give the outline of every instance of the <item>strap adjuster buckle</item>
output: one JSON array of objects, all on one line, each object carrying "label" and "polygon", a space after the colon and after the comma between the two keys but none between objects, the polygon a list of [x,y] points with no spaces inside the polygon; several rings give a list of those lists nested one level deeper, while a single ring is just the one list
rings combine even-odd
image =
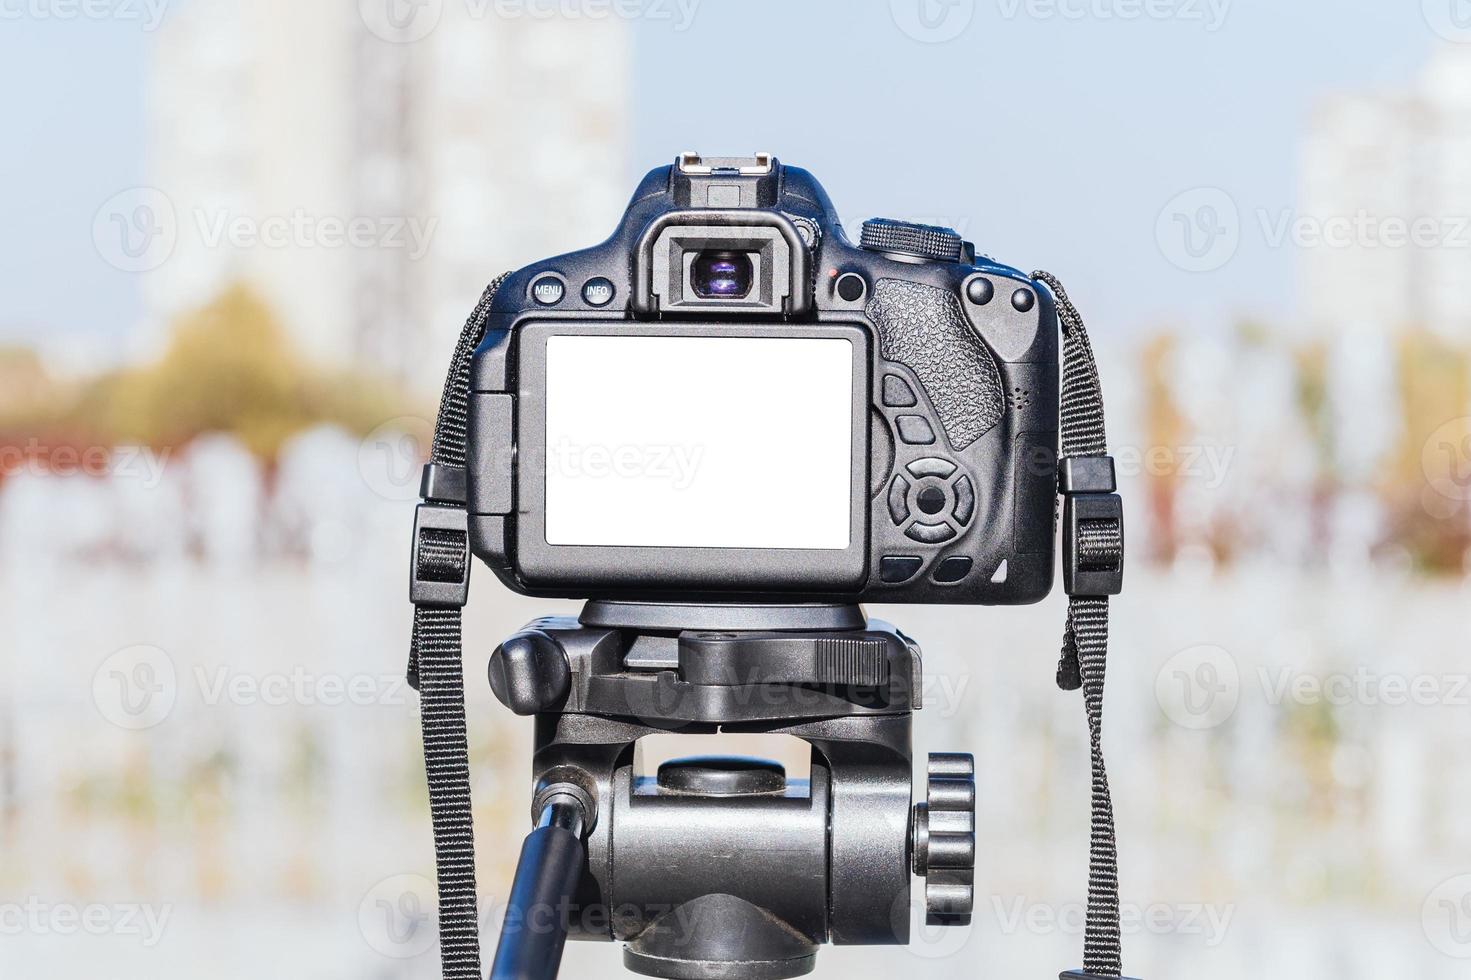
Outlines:
[{"label": "strap adjuster buckle", "polygon": [[422,502],[416,509],[412,543],[410,573],[410,601],[417,606],[444,607],[464,607],[468,600],[470,569],[468,527],[468,514],[464,507]]},{"label": "strap adjuster buckle", "polygon": [[1098,597],[1120,594],[1122,587],[1124,544],[1122,498],[1117,494],[1113,459],[1107,456],[1068,457],[1059,462],[1059,489],[1064,499],[1062,519],[1063,587],[1069,596]]}]

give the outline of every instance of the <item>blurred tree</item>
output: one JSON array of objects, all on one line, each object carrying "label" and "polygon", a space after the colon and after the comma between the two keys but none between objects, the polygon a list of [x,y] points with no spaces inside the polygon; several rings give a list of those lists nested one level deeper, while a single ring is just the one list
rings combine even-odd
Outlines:
[{"label": "blurred tree", "polygon": [[382,383],[314,370],[297,356],[272,310],[253,290],[237,284],[207,306],[185,317],[177,326],[172,343],[160,362],[142,371],[122,375],[105,387],[102,408],[108,429],[116,438],[158,445],[178,445],[205,431],[229,431],[260,456],[271,457],[288,436],[318,422],[334,422],[354,431],[365,431],[397,412],[398,397]]},{"label": "blurred tree", "polygon": [[1466,501],[1438,496],[1427,479],[1425,456],[1428,441],[1445,425],[1471,415],[1471,358],[1466,351],[1427,331],[1412,331],[1400,338],[1398,353],[1398,386],[1404,424],[1401,438],[1383,482],[1392,522],[1390,540],[1407,552],[1413,565],[1422,572],[1460,574],[1464,569],[1471,540]]},{"label": "blurred tree", "polygon": [[176,327],[171,345],[158,365],[121,376],[107,387],[102,407],[109,431],[123,440],[175,446],[204,431],[230,431],[260,455],[270,455],[286,436],[307,424],[304,393],[311,380],[291,349],[276,318],[261,298],[244,286],[232,287],[205,308],[186,316]]},{"label": "blurred tree", "polygon": [[52,383],[32,353],[0,351],[0,438],[9,443],[93,445],[144,444],[160,448],[181,446],[202,432],[231,432],[260,457],[271,459],[288,436],[316,424],[333,423],[360,435],[385,420],[408,412],[408,399],[390,383],[350,372],[325,370],[298,357],[270,306],[251,288],[238,284],[176,323],[169,347],[158,363],[108,374],[68,388]]},{"label": "blurred tree", "polygon": [[[1140,366],[1144,389],[1144,414],[1143,425],[1146,445],[1138,448],[1141,459],[1147,460],[1153,447],[1178,447],[1186,442],[1186,422],[1174,399],[1170,381],[1177,349],[1176,336],[1171,333],[1160,333],[1146,341],[1140,353]],[[1179,546],[1174,516],[1179,477],[1176,472],[1154,472],[1146,465],[1142,471],[1147,497],[1146,503],[1151,528],[1149,560],[1165,562],[1172,561]]]}]

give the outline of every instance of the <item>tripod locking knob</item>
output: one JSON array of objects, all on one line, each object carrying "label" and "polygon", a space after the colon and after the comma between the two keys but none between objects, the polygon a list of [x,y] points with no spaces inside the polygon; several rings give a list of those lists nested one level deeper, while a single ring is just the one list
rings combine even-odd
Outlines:
[{"label": "tripod locking knob", "polygon": [[973,755],[957,753],[932,753],[928,756],[926,800],[914,805],[911,836],[913,872],[925,879],[927,922],[932,925],[965,925],[970,923],[974,899],[975,829],[975,780]]},{"label": "tripod locking knob", "polygon": [[566,655],[561,646],[547,634],[534,630],[526,630],[512,636],[494,650],[489,662],[488,673],[492,691],[501,702],[518,715],[532,715],[552,708],[566,697],[570,684],[570,669]]}]

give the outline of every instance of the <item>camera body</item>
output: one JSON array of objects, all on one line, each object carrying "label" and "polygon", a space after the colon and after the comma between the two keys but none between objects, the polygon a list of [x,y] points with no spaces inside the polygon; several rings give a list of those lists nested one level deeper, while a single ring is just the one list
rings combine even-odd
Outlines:
[{"label": "camera body", "polygon": [[866,222],[858,245],[848,240],[829,198],[811,174],[765,156],[711,159],[688,154],[644,177],[613,236],[599,246],[531,264],[505,278],[493,298],[483,339],[472,360],[468,418],[467,499],[471,548],[512,590],[528,595],[683,602],[904,602],[1011,604],[1037,601],[1049,592],[1053,578],[1058,412],[1058,328],[1052,296],[1022,272],[989,260],[951,230],[882,219]]}]

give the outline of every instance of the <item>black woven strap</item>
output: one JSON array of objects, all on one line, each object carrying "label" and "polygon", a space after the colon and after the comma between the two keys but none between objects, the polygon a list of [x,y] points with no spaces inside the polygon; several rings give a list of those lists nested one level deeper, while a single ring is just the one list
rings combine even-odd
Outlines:
[{"label": "black woven strap", "polygon": [[[1092,780],[1088,900],[1084,944],[1084,968],[1088,976],[1119,977],[1122,972],[1122,958],[1116,838],[1110,792],[1102,746],[1103,711],[1108,632],[1108,599],[1106,595],[1070,595],[1062,652],[1057,673],[1058,685],[1067,690],[1082,689],[1090,736]],[[1032,275],[1053,292],[1063,335],[1060,437],[1062,459],[1107,456],[1102,390],[1095,359],[1082,319],[1057,277],[1040,270]],[[1079,527],[1079,561],[1097,567],[1122,565],[1122,527],[1118,521],[1089,521]]]},{"label": "black woven strap", "polygon": [[[435,847],[441,958],[443,980],[481,980],[474,846],[462,653],[462,610],[456,605],[420,603],[415,605],[408,674],[421,695],[421,726]],[[492,281],[466,323],[455,350],[444,389],[430,453],[430,464],[463,470],[466,464],[470,359],[484,335],[492,299],[504,276]],[[428,528],[416,532],[413,572],[416,582],[467,582],[469,567],[468,539],[463,530]],[[454,501],[438,501],[431,505],[454,509]]]}]

